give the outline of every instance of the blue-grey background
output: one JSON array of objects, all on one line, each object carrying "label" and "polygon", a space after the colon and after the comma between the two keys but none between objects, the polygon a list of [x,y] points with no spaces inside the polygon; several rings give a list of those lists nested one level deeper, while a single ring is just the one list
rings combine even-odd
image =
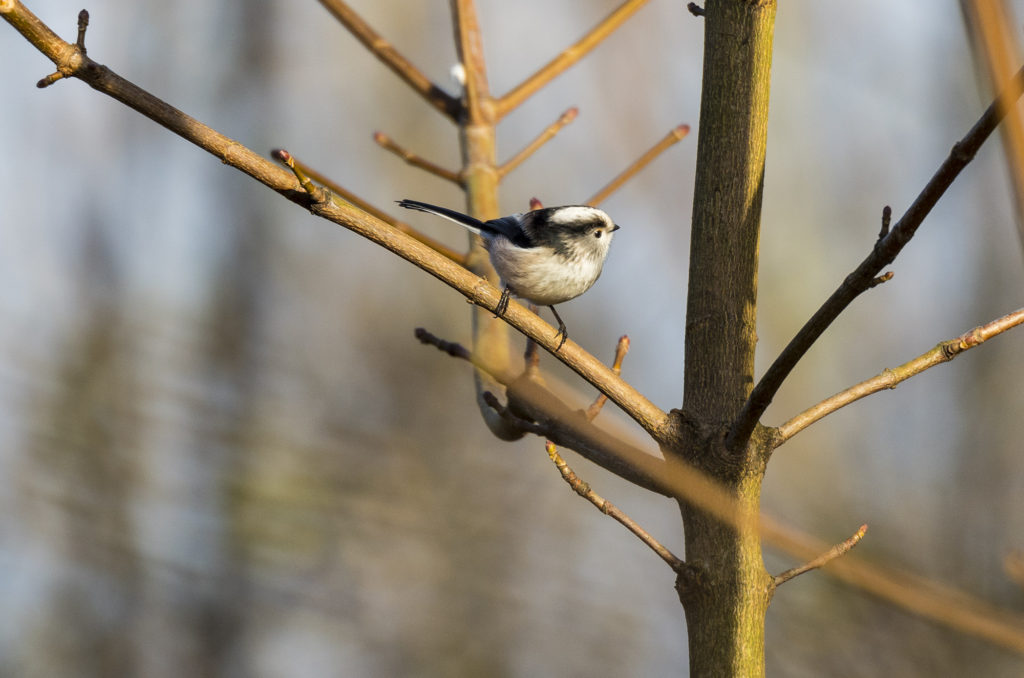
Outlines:
[{"label": "blue-grey background", "polygon": [[[0,122],[5,148],[0,177],[0,675],[39,676],[670,676],[686,671],[685,625],[669,570],[629,534],[570,493],[534,437],[510,446],[490,437],[475,409],[469,368],[413,341],[412,328],[422,325],[451,340],[469,339],[469,309],[460,296],[386,252],[306,212],[77,80],[35,89],[50,63],[6,24],[0,27]],[[900,215],[985,104],[956,2],[870,0],[857,3],[780,2],[777,22],[760,270],[759,373],[873,244],[883,204]],[[1002,557],[1024,546],[1024,359],[1020,330],[835,415],[797,437],[772,459],[764,491],[764,510],[825,540],[838,541],[866,522],[871,527],[858,555],[935,579],[1010,609],[1022,609],[1024,594],[1003,573]],[[405,196],[461,207],[460,192],[375,147],[370,134],[379,129],[421,155],[455,169],[459,159],[455,128],[393,77],[313,0],[182,2],[92,0],[89,55],[217,130],[262,153],[282,146],[382,208]],[[499,156],[507,158],[571,105],[580,117],[505,181],[502,210],[519,212],[533,195],[550,205],[583,201],[677,123],[690,123],[695,131],[604,204],[622,228],[599,285],[560,310],[578,342],[608,360],[620,333],[633,339],[623,375],[665,410],[681,403],[686,271],[701,75],[702,27],[681,1],[655,0],[589,57],[507,118],[499,128]],[[895,278],[857,301],[805,358],[766,415],[773,425],[828,395],[1024,304],[1024,269],[1002,152],[993,140],[952,188],[894,267]],[[791,676],[1018,676],[1024,669],[1021,657],[937,626],[815,573],[781,588],[768,615],[768,674]],[[481,2],[479,6],[492,90],[504,93],[611,11],[616,1]],[[352,1],[365,19],[444,88],[454,58],[447,2]],[[678,510],[569,455],[568,460],[600,492],[681,553]],[[29,2],[50,27],[72,40],[80,1]],[[444,221],[399,215],[458,248],[465,238]],[[795,563],[771,549],[765,557],[775,572]]]}]

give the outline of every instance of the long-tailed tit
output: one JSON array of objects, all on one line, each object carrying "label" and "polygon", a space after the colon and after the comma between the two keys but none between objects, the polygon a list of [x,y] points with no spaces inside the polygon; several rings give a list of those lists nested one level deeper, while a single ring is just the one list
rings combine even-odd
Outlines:
[{"label": "long-tailed tit", "polygon": [[482,237],[492,264],[504,284],[503,293],[496,309],[496,317],[500,317],[507,308],[510,295],[550,308],[558,322],[559,350],[568,337],[565,325],[553,305],[573,299],[588,290],[599,277],[615,231],[619,228],[604,211],[592,207],[575,205],[540,209],[487,221],[483,221],[457,211],[414,200],[402,200],[397,203],[403,207],[435,214],[461,225]]}]

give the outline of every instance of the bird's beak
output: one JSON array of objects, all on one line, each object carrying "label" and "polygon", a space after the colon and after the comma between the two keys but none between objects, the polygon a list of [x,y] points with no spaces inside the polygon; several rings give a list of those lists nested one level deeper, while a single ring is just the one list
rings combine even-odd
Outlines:
[{"label": "bird's beak", "polygon": [[613,226],[610,230],[610,232],[614,232],[620,229],[620,226],[616,224],[613,224]]}]

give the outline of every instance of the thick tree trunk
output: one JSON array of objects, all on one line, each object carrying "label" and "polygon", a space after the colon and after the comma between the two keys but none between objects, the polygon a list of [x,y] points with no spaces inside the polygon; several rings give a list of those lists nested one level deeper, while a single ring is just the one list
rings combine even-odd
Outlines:
[{"label": "thick tree trunk", "polygon": [[[683,410],[677,413],[681,436],[678,454],[730,488],[744,512],[753,517],[759,508],[760,488],[769,449],[766,431],[759,429],[744,449],[726,450],[724,442],[729,423],[736,416],[753,386],[759,229],[764,170],[775,0],[707,0],[705,11],[705,50],[688,289]],[[737,530],[682,502],[688,572],[678,583],[687,616],[691,676],[758,676],[764,674],[764,621],[774,582],[764,568],[759,536],[755,530]]]}]

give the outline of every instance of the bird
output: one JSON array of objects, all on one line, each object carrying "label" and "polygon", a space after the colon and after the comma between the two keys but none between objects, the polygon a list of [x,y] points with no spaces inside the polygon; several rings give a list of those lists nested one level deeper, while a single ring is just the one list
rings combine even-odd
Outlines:
[{"label": "bird", "polygon": [[594,284],[600,275],[614,234],[620,227],[601,209],[584,205],[572,205],[544,208],[485,221],[451,209],[411,199],[396,201],[401,207],[433,214],[454,222],[481,236],[493,266],[504,286],[500,300],[495,309],[495,317],[503,317],[511,295],[550,308],[558,323],[556,352],[561,349],[568,337],[567,329],[554,306],[580,296]]}]

